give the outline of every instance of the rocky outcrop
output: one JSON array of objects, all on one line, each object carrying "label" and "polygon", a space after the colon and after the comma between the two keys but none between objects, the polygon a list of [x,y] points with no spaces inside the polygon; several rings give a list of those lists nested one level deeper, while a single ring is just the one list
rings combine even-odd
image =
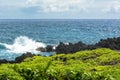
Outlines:
[{"label": "rocky outcrop", "polygon": [[100,42],[97,43],[93,46],[97,47],[104,48],[109,48],[115,50],[120,50],[120,37],[116,38],[112,38],[104,39],[105,40],[101,39]]},{"label": "rocky outcrop", "polygon": [[27,52],[26,54],[22,54],[21,56],[15,58],[15,62],[18,63],[22,62],[23,60],[29,57],[32,57],[36,55],[31,53],[32,52]]},{"label": "rocky outcrop", "polygon": [[21,55],[22,56],[16,57],[14,61],[9,61],[5,59],[1,60],[0,59],[0,64],[7,63],[20,63],[21,62],[25,59],[29,57],[32,57],[36,55],[29,52],[26,53]]},{"label": "rocky outcrop", "polygon": [[71,43],[65,44],[61,42],[59,42],[61,43],[57,46],[55,51],[58,53],[73,53],[78,51],[83,50],[87,47],[87,45],[81,42],[80,42],[73,44]]},{"label": "rocky outcrop", "polygon": [[47,45],[45,48],[41,47],[40,47],[36,49],[37,51],[46,52],[54,52],[56,50],[52,47],[55,47],[51,45]]},{"label": "rocky outcrop", "polygon": [[55,50],[53,47],[55,46],[48,45],[46,48],[46,52],[54,52]]},{"label": "rocky outcrop", "polygon": [[46,48],[40,47],[36,49],[37,51],[46,52]]},{"label": "rocky outcrop", "polygon": [[5,63],[6,63],[10,62],[5,59],[1,60],[0,59],[0,64]]},{"label": "rocky outcrop", "polygon": [[87,45],[80,41],[80,42],[74,44],[72,43],[64,44],[66,43],[60,42],[59,45],[55,48],[57,49],[53,50],[53,46],[50,46],[50,45],[45,48],[46,52],[51,52],[55,51],[57,53],[67,53],[65,54],[70,53],[74,53],[78,51],[86,50],[90,50],[98,48],[109,48],[115,50],[120,50],[120,37],[116,38],[112,38],[104,39],[105,40],[102,39],[97,43],[93,45]]}]

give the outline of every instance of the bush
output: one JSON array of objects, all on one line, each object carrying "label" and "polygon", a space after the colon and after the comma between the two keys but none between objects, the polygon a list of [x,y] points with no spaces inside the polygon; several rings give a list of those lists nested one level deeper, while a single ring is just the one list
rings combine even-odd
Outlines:
[{"label": "bush", "polygon": [[117,64],[109,65],[105,65],[107,64],[102,65],[102,63],[110,62],[116,60],[120,60],[120,53],[109,49],[103,48],[102,49],[90,50],[78,52],[74,54],[63,54],[55,55],[50,57],[34,56],[33,58],[29,58],[25,59],[22,63],[14,64],[2,64],[0,67],[0,80],[119,80],[120,78],[120,62],[115,63]]}]

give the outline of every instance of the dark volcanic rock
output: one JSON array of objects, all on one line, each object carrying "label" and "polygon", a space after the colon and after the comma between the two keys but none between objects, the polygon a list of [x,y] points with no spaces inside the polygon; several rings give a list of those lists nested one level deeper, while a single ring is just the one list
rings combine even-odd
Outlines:
[{"label": "dark volcanic rock", "polygon": [[27,54],[23,54],[20,56],[15,58],[15,62],[18,63],[22,62],[23,60],[29,57],[32,57],[36,55],[29,52],[25,53]]},{"label": "dark volcanic rock", "polygon": [[97,43],[93,46],[97,47],[104,48],[109,48],[115,50],[120,50],[120,37],[116,38],[109,38],[104,40],[102,39],[101,38],[100,42]]},{"label": "dark volcanic rock", "polygon": [[37,51],[46,52],[46,48],[40,47],[36,49]]},{"label": "dark volcanic rock", "polygon": [[25,59],[29,57],[32,57],[36,55],[29,52],[28,52],[24,54],[23,54],[20,56],[15,58],[15,61],[9,61],[5,59],[1,60],[0,59],[0,64],[7,63],[19,63],[23,61]]},{"label": "dark volcanic rock", "polygon": [[87,47],[87,45],[83,43],[81,41],[79,42],[74,44],[73,47],[73,52],[82,51],[80,50],[85,50]]},{"label": "dark volcanic rock", "polygon": [[46,52],[54,52],[55,50],[54,51],[53,46],[49,45],[48,44],[45,48],[41,47],[40,47],[36,49],[37,51]]},{"label": "dark volcanic rock", "polygon": [[66,44],[65,44],[61,42],[59,42],[61,43],[57,46],[55,51],[58,53],[68,53],[72,51],[73,47],[72,43]]},{"label": "dark volcanic rock", "polygon": [[1,60],[0,59],[0,64],[4,63],[8,63],[9,62],[5,59]]},{"label": "dark volcanic rock", "polygon": [[60,43],[56,48],[55,52],[56,50],[56,53],[74,53],[78,51],[86,50],[90,50],[98,48],[109,48],[115,50],[120,50],[120,37],[116,38],[110,38],[103,40],[103,39],[99,41],[99,42],[94,45],[87,45],[81,42],[75,43],[76,44],[68,43],[70,44],[65,44],[61,42]]},{"label": "dark volcanic rock", "polygon": [[46,47],[46,52],[54,52],[55,50],[54,51],[53,46],[49,45]]},{"label": "dark volcanic rock", "polygon": [[59,53],[73,53],[78,51],[83,50],[87,48],[87,45],[81,42],[80,42],[73,44],[71,43],[65,44],[61,42],[60,43],[56,48],[56,52]]}]

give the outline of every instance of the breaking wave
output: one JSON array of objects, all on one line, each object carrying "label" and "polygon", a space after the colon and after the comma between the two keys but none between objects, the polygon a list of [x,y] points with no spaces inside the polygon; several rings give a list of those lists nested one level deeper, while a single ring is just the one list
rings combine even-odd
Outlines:
[{"label": "breaking wave", "polygon": [[0,49],[7,49],[8,52],[17,53],[22,53],[29,52],[36,53],[37,51],[35,50],[39,47],[46,47],[46,45],[45,44],[40,42],[36,42],[35,40],[31,39],[26,36],[19,36],[21,37],[17,37],[14,41],[13,44],[0,43]]}]

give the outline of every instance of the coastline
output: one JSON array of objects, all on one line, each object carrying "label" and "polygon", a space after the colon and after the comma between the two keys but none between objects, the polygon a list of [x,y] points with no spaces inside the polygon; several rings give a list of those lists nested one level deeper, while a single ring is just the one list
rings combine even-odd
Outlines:
[{"label": "coastline", "polygon": [[[92,50],[100,48],[108,48],[116,51],[120,51],[120,37],[116,37],[118,38],[113,38],[103,39],[105,40],[102,39],[97,43],[93,45],[87,45],[81,42],[81,41],[77,43],[74,44],[70,43],[66,44],[61,42],[60,43],[55,49],[53,47],[55,46],[49,45],[45,47],[46,48],[40,47],[36,50],[38,51],[45,52],[56,52],[56,54],[63,54],[61,53],[66,54],[73,54],[79,51]],[[35,56],[43,56],[39,54],[37,55],[38,54],[34,54],[30,52],[27,52],[23,54],[22,55],[15,58],[15,60],[11,61],[4,59],[0,60],[0,64],[7,63],[11,63],[12,64],[17,63],[21,63],[25,59],[29,57],[31,57],[31,58]]]}]

